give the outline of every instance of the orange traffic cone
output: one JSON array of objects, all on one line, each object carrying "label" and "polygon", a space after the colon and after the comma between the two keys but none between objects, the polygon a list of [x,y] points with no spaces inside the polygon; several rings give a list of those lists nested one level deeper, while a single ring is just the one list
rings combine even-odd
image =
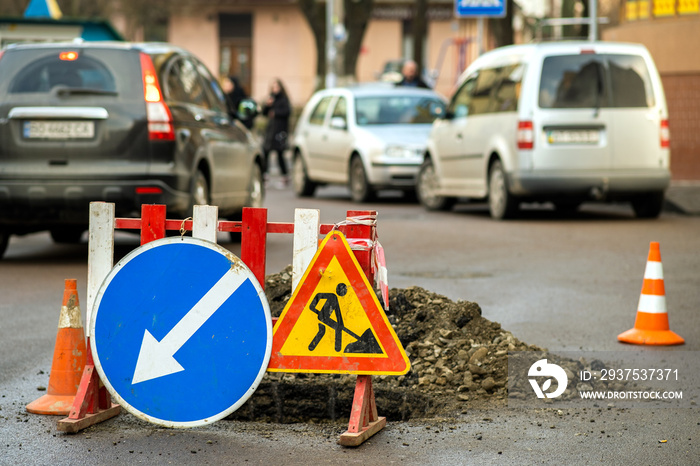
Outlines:
[{"label": "orange traffic cone", "polygon": [[662,266],[658,242],[651,242],[636,318],[634,328],[618,335],[618,340],[627,343],[645,345],[678,345],[684,343],[684,339],[670,330],[665,298],[665,292]]},{"label": "orange traffic cone", "polygon": [[87,355],[84,331],[82,324],[77,289],[77,279],[66,279],[62,306],[59,319],[59,323],[48,387],[46,394],[26,406],[27,412],[39,414],[68,415],[79,386]]}]

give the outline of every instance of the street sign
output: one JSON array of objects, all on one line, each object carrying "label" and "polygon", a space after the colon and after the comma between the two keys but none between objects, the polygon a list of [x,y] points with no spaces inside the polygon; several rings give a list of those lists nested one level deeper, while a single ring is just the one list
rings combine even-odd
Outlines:
[{"label": "street sign", "polygon": [[114,398],[131,413],[150,422],[168,427],[192,427],[211,423],[228,415],[242,405],[256,389],[267,368],[271,349],[271,317],[267,300],[255,276],[238,257],[214,243],[198,239],[177,237],[158,240],[145,244],[124,257],[110,272],[98,292],[90,322],[92,354],[101,379]]},{"label": "street sign", "polygon": [[326,236],[274,328],[272,353],[268,370],[274,372],[298,372],[364,374],[404,374],[410,369],[410,363],[373,290],[343,235],[334,230]]},{"label": "street sign", "polygon": [[459,18],[460,17],[506,17],[506,0],[455,0],[455,16]]}]

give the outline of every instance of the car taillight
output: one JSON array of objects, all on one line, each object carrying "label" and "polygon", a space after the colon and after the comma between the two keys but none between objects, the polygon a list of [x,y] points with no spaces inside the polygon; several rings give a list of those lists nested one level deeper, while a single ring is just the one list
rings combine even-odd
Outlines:
[{"label": "car taillight", "polygon": [[163,100],[161,90],[158,81],[153,63],[149,55],[142,52],[140,56],[143,83],[144,87],[144,97],[146,105],[148,125],[149,140],[162,140],[171,141],[175,139],[172,116],[170,110]]},{"label": "car taillight", "polygon": [[665,119],[660,121],[660,144],[661,148],[670,148],[670,135],[669,124],[668,120]]},{"label": "car taillight", "polygon": [[4,52],[4,50],[0,50],[0,58],[1,60]]},{"label": "car taillight", "polygon": [[519,121],[517,131],[517,145],[518,149],[524,150],[529,149],[533,149],[534,145],[534,134],[533,125],[532,121]]}]

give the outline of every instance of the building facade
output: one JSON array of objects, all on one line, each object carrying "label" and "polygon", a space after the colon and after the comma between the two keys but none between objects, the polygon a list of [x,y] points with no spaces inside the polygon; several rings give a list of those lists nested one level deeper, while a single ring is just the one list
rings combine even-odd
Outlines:
[{"label": "building facade", "polygon": [[[181,2],[177,8],[171,8],[162,39],[185,48],[201,58],[209,68],[220,76],[233,75],[238,77],[249,95],[256,99],[263,99],[268,91],[270,81],[276,77],[282,80],[294,105],[302,106],[317,87],[316,64],[316,48],[312,31],[295,0],[221,0],[217,1]],[[424,47],[425,62],[423,66],[436,76],[435,87],[438,92],[449,95],[460,71],[478,54],[477,31],[477,19],[456,19],[454,13],[454,0],[434,0],[428,2],[427,35]],[[375,0],[371,19],[366,30],[357,64],[355,77],[358,82],[376,81],[387,61],[412,56],[411,41],[411,22],[413,18],[414,2]],[[114,16],[111,22],[130,40],[152,39],[139,30],[135,34],[125,17]],[[483,37],[488,38],[488,21],[484,21]],[[488,39],[484,39],[483,49],[491,48]]]}]

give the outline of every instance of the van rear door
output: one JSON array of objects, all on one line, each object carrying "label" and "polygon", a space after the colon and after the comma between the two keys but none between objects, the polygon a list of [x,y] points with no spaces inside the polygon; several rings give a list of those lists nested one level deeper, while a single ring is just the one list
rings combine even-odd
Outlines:
[{"label": "van rear door", "polygon": [[609,137],[613,132],[614,121],[608,107],[608,88],[606,81],[605,61],[603,56],[585,51],[579,54],[547,56],[543,60],[538,100],[539,108],[534,123],[535,138],[533,156],[533,168],[537,170],[562,170],[579,172],[589,170],[607,170],[611,167],[612,149]]},{"label": "van rear door", "polygon": [[611,54],[607,56],[611,95],[611,105],[610,112],[615,122],[615,131],[610,134],[610,143],[612,148],[611,167],[616,170],[660,168],[663,158],[660,139],[661,121],[666,117],[662,113],[660,102],[663,102],[663,96],[656,97],[653,89],[649,66],[643,56],[631,54]]}]

